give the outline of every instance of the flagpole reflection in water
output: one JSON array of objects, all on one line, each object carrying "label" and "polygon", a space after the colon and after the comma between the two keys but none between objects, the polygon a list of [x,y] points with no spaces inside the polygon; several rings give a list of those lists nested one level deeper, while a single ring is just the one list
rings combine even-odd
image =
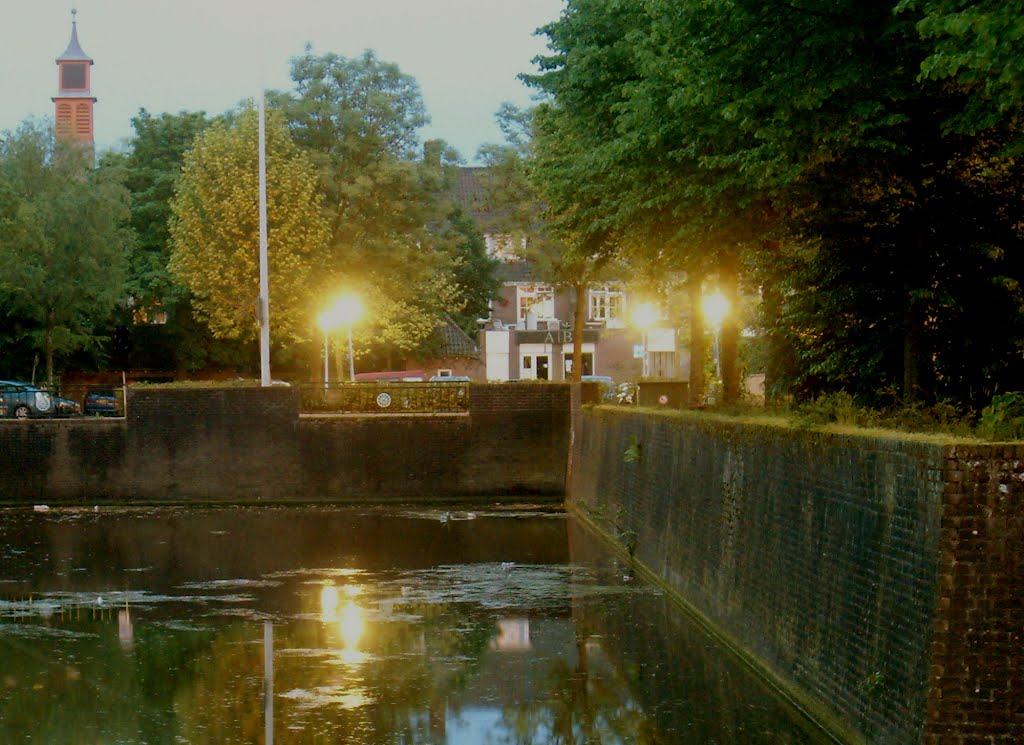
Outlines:
[{"label": "flagpole reflection in water", "polygon": [[273,730],[273,624],[267,620],[264,624],[264,705],[265,731],[265,745],[274,745]]}]

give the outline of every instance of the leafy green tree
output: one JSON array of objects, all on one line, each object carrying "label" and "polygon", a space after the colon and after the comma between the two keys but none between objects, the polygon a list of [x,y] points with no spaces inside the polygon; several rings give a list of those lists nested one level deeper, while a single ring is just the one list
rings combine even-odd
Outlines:
[{"label": "leafy green tree", "polygon": [[[846,2],[785,3],[654,0],[642,4],[573,0],[560,20],[545,28],[553,50],[531,81],[553,97],[546,110],[556,157],[548,171],[549,191],[579,205],[576,214],[589,230],[607,226],[653,263],[667,256],[690,274],[713,271],[726,286],[753,280],[771,297],[772,321],[787,328],[772,336],[794,352],[791,379],[833,387],[855,382],[863,390],[901,389],[904,399],[970,388],[954,338],[983,321],[975,309],[1001,307],[1015,330],[1018,322],[1015,218],[1013,166],[991,146],[1017,136],[1006,116],[972,119],[983,126],[999,120],[1001,128],[956,135],[949,125],[966,104],[985,105],[977,87],[938,84],[918,77],[922,61],[934,50],[920,36],[931,29],[919,6],[934,13],[984,5],[931,3],[877,4]],[[996,370],[999,358],[1014,359],[1015,331],[986,358],[985,369]],[[998,216],[989,227],[978,226],[971,209],[988,204]],[[723,364],[730,356],[726,343],[739,332],[723,330]],[[999,38],[1012,42],[1012,29]]]},{"label": "leafy green tree", "polygon": [[454,271],[454,281],[458,290],[461,309],[453,313],[452,318],[471,338],[477,334],[477,319],[487,316],[491,300],[495,298],[501,285],[497,272],[499,261],[488,255],[484,237],[474,220],[461,209],[455,207],[446,218],[443,237],[450,239],[455,245],[457,262]]},{"label": "leafy green tree", "polygon": [[593,282],[604,279],[622,279],[609,274],[607,269],[612,253],[601,237],[581,230],[567,218],[566,212],[571,207],[545,200],[545,183],[538,173],[538,149],[549,141],[534,139],[533,110],[518,108],[506,101],[495,115],[506,142],[482,146],[477,156],[487,165],[482,178],[483,204],[479,206],[487,216],[484,229],[506,243],[506,250],[520,260],[528,262],[539,277],[557,287],[568,287],[575,295],[573,348],[572,381],[580,382],[583,370],[582,357],[583,335],[587,311],[586,292]]},{"label": "leafy green tree", "polygon": [[916,27],[920,35],[933,46],[920,64],[921,77],[932,80],[952,81],[970,94],[964,108],[949,123],[962,130],[973,133],[995,126],[1008,119],[1019,119],[1024,89],[1024,58],[1021,54],[1021,46],[1024,41],[1024,2],[1017,0],[902,0],[895,8],[918,19]]},{"label": "leafy green tree", "polygon": [[120,323],[133,326],[133,359],[144,368],[185,370],[202,367],[221,357],[232,358],[234,342],[212,339],[208,329],[193,316],[188,288],[172,276],[169,269],[171,246],[169,223],[175,185],[181,173],[183,158],[195,139],[212,121],[204,112],[184,112],[153,115],[143,109],[131,120],[134,131],[127,153],[104,153],[103,161],[108,167],[120,169],[124,183],[131,193],[132,226],[138,239],[130,258],[126,289],[131,301]]},{"label": "leafy green tree", "polygon": [[309,153],[325,190],[323,205],[328,228],[327,250],[317,260],[319,305],[326,306],[332,294],[347,287],[371,300],[367,320],[355,328],[364,349],[371,342],[387,356],[412,353],[430,340],[443,313],[460,313],[466,308],[455,273],[460,238],[446,226],[448,173],[447,167],[454,155],[441,149],[435,162],[420,156],[416,131],[428,121],[417,82],[393,64],[382,61],[369,51],[354,59],[330,53],[317,55],[308,48],[292,61],[291,75],[296,89],[270,95],[271,104],[283,113],[295,143]]},{"label": "leafy green tree", "polygon": [[128,194],[110,169],[91,167],[91,152],[79,144],[56,139],[51,127],[30,120],[0,140],[0,265],[5,266],[0,282],[0,297],[7,306],[5,310],[25,320],[24,332],[33,348],[43,353],[47,382],[54,384],[56,358],[96,344],[95,329],[107,319],[123,295],[126,262],[133,235],[128,227]]},{"label": "leafy green tree", "polygon": [[[194,309],[205,319],[215,337],[256,340],[259,327],[256,310],[259,282],[259,228],[258,113],[247,107],[230,126],[217,121],[200,135],[187,155],[171,206],[170,234],[173,242],[170,268],[174,277],[192,291]],[[266,123],[268,243],[271,327],[274,340],[281,348],[308,339],[313,329],[315,291],[311,286],[314,263],[322,254],[328,233],[321,211],[321,193],[315,171],[307,156],[292,142],[282,116],[267,111]]]}]

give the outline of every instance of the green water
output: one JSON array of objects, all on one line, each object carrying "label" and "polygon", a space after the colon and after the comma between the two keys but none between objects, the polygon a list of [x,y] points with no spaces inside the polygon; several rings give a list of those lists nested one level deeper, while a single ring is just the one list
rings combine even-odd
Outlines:
[{"label": "green water", "polygon": [[817,743],[819,735],[717,647],[656,589],[645,585],[570,518],[559,512],[296,508],[0,510],[0,743],[178,744],[323,743],[493,745],[575,743]]}]

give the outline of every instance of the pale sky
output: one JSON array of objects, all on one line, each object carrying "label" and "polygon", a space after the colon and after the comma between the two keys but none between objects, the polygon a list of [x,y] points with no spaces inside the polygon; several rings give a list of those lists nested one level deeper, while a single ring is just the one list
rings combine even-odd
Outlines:
[{"label": "pale sky", "polygon": [[130,120],[142,107],[153,113],[203,110],[212,115],[226,111],[245,98],[254,98],[261,89],[290,89],[289,58],[301,54],[307,41],[316,53],[334,52],[350,58],[372,48],[380,59],[394,63],[417,80],[432,123],[421,131],[421,139],[444,138],[471,163],[480,144],[502,141],[493,116],[503,100],[528,105],[532,92],[515,78],[519,73],[535,71],[531,59],[545,52],[545,40],[533,31],[560,15],[562,0],[199,0],[0,0],[0,132],[13,129],[30,116],[52,117],[58,79],[55,61],[71,39],[71,9],[76,6],[80,46],[93,60],[91,90],[96,97],[95,132],[98,149],[117,147],[132,135]]}]

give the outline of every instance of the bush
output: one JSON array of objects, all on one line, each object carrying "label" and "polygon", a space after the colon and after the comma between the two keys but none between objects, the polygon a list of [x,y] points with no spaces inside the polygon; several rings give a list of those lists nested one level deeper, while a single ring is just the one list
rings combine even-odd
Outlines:
[{"label": "bush", "polygon": [[994,397],[989,405],[983,409],[978,423],[977,430],[979,436],[989,440],[1000,441],[1024,439],[1024,393],[1018,392],[1009,392]]}]

